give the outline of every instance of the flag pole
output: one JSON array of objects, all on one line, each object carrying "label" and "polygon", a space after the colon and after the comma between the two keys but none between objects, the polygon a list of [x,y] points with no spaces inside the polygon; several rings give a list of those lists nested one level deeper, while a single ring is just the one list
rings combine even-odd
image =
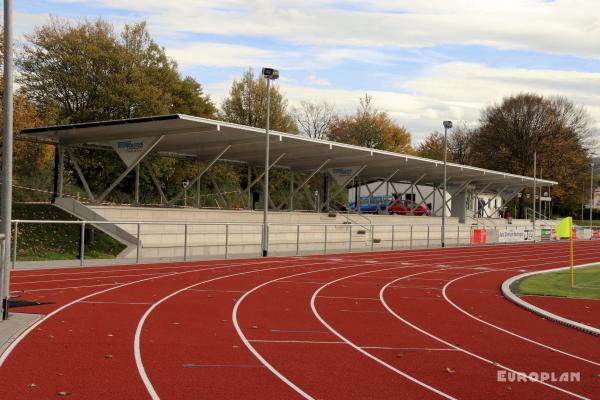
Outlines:
[{"label": "flag pole", "polygon": [[570,219],[569,229],[570,228],[569,234],[570,242],[570,287],[574,289],[574,258],[573,239],[573,235],[572,216]]}]

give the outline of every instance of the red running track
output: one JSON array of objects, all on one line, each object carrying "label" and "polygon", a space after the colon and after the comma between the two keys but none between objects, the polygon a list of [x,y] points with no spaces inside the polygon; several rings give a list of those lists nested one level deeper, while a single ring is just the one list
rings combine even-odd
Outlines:
[{"label": "red running track", "polygon": [[[566,244],[560,243],[536,244],[210,262],[14,272],[10,291],[21,299],[52,303],[14,310],[47,314],[0,357],[0,374],[7,378],[0,387],[0,399],[34,399],[58,397],[60,393],[79,399],[366,399],[597,398],[600,391],[600,339],[538,317],[505,300],[498,289],[505,279],[523,272],[564,266],[568,261]],[[598,242],[577,242],[576,263],[600,262]],[[566,372],[578,374],[569,383],[558,379]],[[554,374],[554,379],[542,379],[543,374]]]},{"label": "red running track", "polygon": [[[600,299],[590,299],[568,298],[545,296],[520,296],[524,301],[557,315],[595,328],[600,329]],[[597,290],[600,291],[600,286]]]}]

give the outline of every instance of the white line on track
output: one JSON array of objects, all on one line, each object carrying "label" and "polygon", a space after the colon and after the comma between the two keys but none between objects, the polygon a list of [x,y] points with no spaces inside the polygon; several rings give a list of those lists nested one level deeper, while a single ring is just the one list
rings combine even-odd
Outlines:
[{"label": "white line on track", "polygon": [[234,263],[224,266],[209,268],[204,266],[198,269],[171,273],[156,276],[130,282],[92,293],[72,301],[60,307],[46,315],[21,333],[4,351],[0,356],[0,367],[1,367],[20,342],[31,332],[44,322],[67,308],[79,302],[100,294],[106,293],[113,290],[152,280],[172,276],[182,275],[197,272],[213,271],[232,267],[254,265],[260,265],[268,263],[272,263],[275,261],[261,259],[259,262],[253,263],[247,261],[240,263]]},{"label": "white line on track", "polygon": [[[257,269],[221,276],[198,282],[175,291],[155,302],[145,312],[138,322],[135,333],[134,340],[134,356],[137,369],[140,376],[148,393],[153,400],[159,400],[160,398],[146,372],[141,355],[141,335],[144,324],[148,317],[159,305],[173,297],[183,292],[204,284],[228,278],[240,276],[259,272],[276,270],[294,268],[298,268],[297,264],[290,266],[285,266],[262,269]],[[322,262],[316,263],[309,263],[302,266],[318,265],[323,263]]]},{"label": "white line on track", "polygon": [[[319,298],[334,299],[339,299],[358,300],[372,300],[379,301],[379,298],[359,297],[354,297],[336,296],[319,296]],[[387,277],[390,278],[392,277]]]},{"label": "white line on track", "polygon": [[[290,277],[289,276],[276,279],[262,284],[245,293],[238,301],[234,307],[233,316],[234,325],[244,343],[248,348],[258,359],[281,379],[286,383],[293,385],[289,380],[274,369],[256,350],[250,343],[243,334],[237,323],[236,317],[239,306],[243,300],[245,298],[253,292],[271,283],[276,282],[280,283],[284,282],[291,283],[300,283],[297,281],[284,280]],[[533,249],[529,246],[518,246],[520,247],[524,247],[525,251],[517,252],[517,256],[524,254],[539,254],[539,249]],[[395,254],[392,253],[382,254],[381,261],[385,263],[394,262],[393,257]],[[409,263],[400,263],[404,266],[394,268],[392,269],[415,268],[424,268],[424,264],[416,265]],[[436,257],[430,257],[428,260],[439,258],[447,259],[451,251],[439,255],[439,251],[432,254],[440,256]],[[473,259],[474,255],[472,255],[453,257],[453,263],[458,262],[457,259],[464,258]],[[431,266],[428,268],[436,268],[434,271],[446,271],[448,268],[447,264],[442,267],[437,268],[437,264],[436,266]],[[308,396],[307,399],[312,399],[312,398],[295,385],[291,388],[297,389],[298,393]],[[453,269],[461,270],[460,269],[472,270],[472,268],[466,267],[458,266]],[[489,248],[485,248],[486,256],[490,256],[490,254],[493,250]],[[507,260],[496,264],[510,263],[515,262],[511,260]],[[415,257],[419,257],[422,258],[423,253],[415,253]],[[503,249],[497,251],[501,254],[505,254],[507,252]],[[558,246],[546,246],[546,248],[561,248]],[[494,260],[498,257],[489,257]],[[364,352],[370,357],[370,356],[366,351],[362,350]],[[375,271],[364,272],[367,273],[371,273]],[[453,399],[452,397],[446,396],[445,397]],[[403,256],[404,260],[406,257],[404,254]],[[328,286],[326,283],[323,287]],[[313,282],[317,284],[321,282]],[[479,251],[474,252],[479,254]],[[422,259],[417,261],[423,261]],[[311,300],[311,306],[313,305]]]},{"label": "white line on track", "polygon": [[[447,399],[455,399],[455,398],[435,388],[399,369],[372,355],[361,347],[356,345],[336,330],[324,320],[317,310],[315,305],[315,301],[321,291],[325,288],[345,279],[359,276],[365,272],[339,278],[329,282],[317,289],[313,294],[310,301],[310,305],[313,313],[318,320],[329,330],[335,335],[347,344],[374,361],[407,379]],[[403,267],[398,267],[383,269],[375,271],[370,271],[370,273],[377,272],[411,268],[410,266],[401,266]]]},{"label": "white line on track", "polygon": [[113,301],[115,302],[107,301],[81,301],[78,303],[83,304],[108,304],[129,305],[150,305],[153,303],[145,302],[119,302]]},{"label": "white line on track", "polygon": [[345,344],[345,342],[341,341],[314,341],[292,340],[266,340],[254,339],[250,339],[249,342],[264,343],[272,343],[295,344]]},{"label": "white line on track", "polygon": [[[314,303],[316,298],[322,296],[318,296],[319,291],[332,284],[345,279],[354,277],[362,274],[355,274],[349,276],[343,277],[325,284],[314,293],[311,302],[311,308],[319,320],[331,331],[347,343],[368,357],[373,359],[383,365],[388,366],[385,362],[364,351],[358,346],[357,346],[336,331],[321,318],[317,311]],[[427,273],[435,273],[439,271],[439,269],[436,269],[409,275],[393,281],[385,286],[389,286],[396,281]],[[464,269],[471,270],[474,268],[472,267],[459,266],[453,267],[444,266],[445,269]],[[509,259],[492,263],[494,265],[509,263],[514,263],[514,260]],[[383,301],[381,294],[384,291],[380,292],[380,299]],[[521,253],[532,253],[527,251]],[[561,258],[559,257],[549,257],[552,258]],[[452,348],[456,348],[455,346],[451,346]],[[451,263],[455,265],[455,262]],[[545,263],[540,265],[546,265]],[[508,270],[513,268],[507,268]],[[395,368],[390,366],[388,367]],[[561,390],[563,389],[557,388]]]},{"label": "white line on track", "polygon": [[95,276],[94,277],[74,278],[62,279],[39,281],[17,282],[12,285],[26,285],[44,283],[61,282],[72,281],[95,280],[111,279],[120,278],[133,277],[152,276],[156,276],[156,273],[149,273],[147,274],[141,274],[123,275],[119,275],[103,276],[99,277]]},{"label": "white line on track", "polygon": [[454,283],[464,278],[465,278],[490,272],[488,271],[484,271],[465,275],[448,282],[443,288],[442,293],[443,297],[449,304],[462,313],[477,321],[500,331],[508,334],[528,342],[555,352],[598,366],[600,366],[600,363],[563,351],[518,334],[477,317],[471,314],[453,302],[447,294],[447,289]]},{"label": "white line on track", "polygon": [[[87,285],[67,287],[42,288],[40,289],[25,289],[21,291],[15,292],[16,293],[24,293],[24,294],[33,292],[46,291],[56,291],[58,292],[62,290],[69,290],[85,288],[112,286],[120,285],[123,283],[121,282],[114,282],[116,283],[107,284]],[[161,276],[157,276],[159,277],[163,276],[162,274]]]},{"label": "white line on track", "polygon": [[[239,307],[244,300],[247,297],[254,292],[270,284],[277,282],[281,282],[292,277],[310,274],[320,272],[332,271],[341,269],[365,267],[364,263],[360,263],[362,264],[331,268],[305,272],[286,276],[271,280],[263,283],[255,287],[248,291],[235,303],[232,314],[232,319],[235,329],[242,341],[248,349],[256,358],[276,376],[303,397],[309,400],[315,400],[315,398],[311,396],[296,385],[289,379],[272,366],[252,345],[243,332],[239,325],[237,317]],[[288,281],[291,283],[297,283],[294,281]]]},{"label": "white line on track", "polygon": [[[450,347],[454,348],[483,362],[511,372],[524,378],[575,397],[584,400],[591,400],[586,397],[551,384],[528,376],[528,375],[510,368],[502,364],[493,361],[455,345],[417,326],[399,315],[389,306],[384,297],[385,290],[395,281],[391,281],[380,290],[380,298],[383,305],[394,317],[416,330]],[[410,275],[397,279],[397,281],[411,277]],[[429,273],[427,272],[421,272],[416,274],[412,274],[412,276],[422,274]],[[540,265],[547,265],[547,263],[539,264]]]}]

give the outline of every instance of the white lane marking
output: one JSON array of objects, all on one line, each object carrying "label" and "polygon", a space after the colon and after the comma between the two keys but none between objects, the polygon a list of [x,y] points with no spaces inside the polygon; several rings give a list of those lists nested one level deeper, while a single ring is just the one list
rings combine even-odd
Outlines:
[{"label": "white lane marking", "polygon": [[[411,381],[437,394],[446,398],[455,400],[455,398],[433,387],[418,379],[374,356],[362,348],[353,343],[330,325],[323,319],[317,310],[315,305],[315,301],[319,294],[323,289],[340,281],[349,278],[360,275],[360,273],[352,275],[346,276],[329,282],[317,289],[313,294],[310,301],[310,305],[313,313],[318,320],[330,331],[346,343],[364,355],[381,365]],[[394,270],[406,268],[411,268],[407,266],[400,267],[389,268],[376,271],[376,272]]]},{"label": "white lane marking", "polygon": [[[518,375],[526,379],[533,381],[562,392],[584,400],[591,400],[591,399],[550,384],[546,382],[536,379],[518,371],[512,369],[504,365],[485,358],[479,355],[469,351],[461,347],[455,345],[413,324],[399,315],[389,306],[385,300],[384,295],[385,290],[392,284],[400,280],[410,277],[410,275],[390,282],[383,287],[380,291],[380,298],[382,303],[390,313],[392,315],[399,320],[416,330],[450,347],[454,348],[483,362],[506,370]],[[426,272],[421,272],[413,275],[428,273]],[[546,263],[538,265],[548,265]]]},{"label": "white lane marking", "polygon": [[31,332],[44,322],[65,309],[79,302],[90,298],[94,296],[108,292],[117,289],[129,286],[135,284],[166,277],[187,274],[191,273],[217,270],[239,266],[257,265],[274,262],[272,261],[266,261],[261,259],[261,261],[254,263],[245,262],[241,263],[235,263],[224,266],[209,268],[204,267],[188,271],[175,272],[167,274],[160,275],[126,283],[121,285],[112,287],[86,295],[60,307],[46,315],[20,334],[4,351],[0,356],[0,367],[1,367],[20,342]]},{"label": "white lane marking", "polygon": [[[183,292],[204,284],[236,276],[240,276],[253,273],[283,269],[295,268],[299,267],[296,265],[269,268],[257,269],[217,277],[202,281],[177,290],[162,298],[151,305],[139,320],[136,329],[134,339],[134,357],[137,369],[140,376],[148,393],[153,400],[159,400],[160,398],[146,372],[141,355],[141,335],[143,327],[149,315],[161,304],[171,298]],[[308,266],[321,263],[310,263],[305,265]]]},{"label": "white lane marking", "polygon": [[189,291],[204,292],[208,292],[227,293],[245,293],[245,290],[227,290],[209,289],[188,289]]},{"label": "white lane marking", "polygon": [[118,278],[133,277],[154,276],[158,275],[155,273],[150,273],[146,274],[141,274],[121,275],[117,275],[96,277],[73,278],[50,280],[40,281],[18,282],[14,283],[14,285],[26,285],[44,283],[60,282],[73,281],[94,280],[113,279]]},{"label": "white lane marking", "polygon": [[[107,284],[87,285],[67,287],[44,288],[40,289],[28,289],[17,292],[19,293],[23,293],[24,294],[33,292],[46,291],[56,291],[58,292],[62,290],[69,290],[85,288],[100,287],[120,285],[123,283],[121,282],[114,282],[116,283]],[[158,277],[165,276],[163,275],[159,275]]]},{"label": "white lane marking", "polygon": [[336,296],[319,296],[319,298],[334,299],[339,299],[358,300],[372,300],[379,301],[379,298],[359,297],[354,297]]},{"label": "white lane marking", "polygon": [[457,351],[456,349],[450,348],[429,348],[407,347],[390,347],[368,346],[361,346],[362,349],[388,350],[392,350],[415,351]]},{"label": "white lane marking", "polygon": [[81,301],[78,303],[85,304],[109,304],[130,305],[149,305],[153,303],[148,302],[132,302],[104,301]]},{"label": "white lane marking", "polygon": [[[364,263],[357,265],[352,265],[305,272],[286,276],[265,282],[253,288],[240,297],[240,299],[235,303],[232,314],[232,320],[237,333],[249,351],[251,351],[256,358],[276,376],[303,397],[310,400],[315,400],[315,398],[311,396],[296,385],[289,379],[282,374],[269,363],[252,345],[241,329],[237,317],[239,306],[250,294],[265,286],[275,282],[281,282],[292,277],[310,274],[320,272],[331,271],[341,269],[364,267]],[[291,283],[295,283],[295,281],[288,281]]]},{"label": "white lane marking", "polygon": [[594,365],[600,366],[600,363],[564,351],[526,337],[488,322],[471,314],[453,302],[447,295],[447,288],[455,282],[464,278],[489,272],[487,271],[469,274],[450,281],[443,287],[442,294],[445,300],[456,309],[462,313],[475,320],[493,328],[518,338],[528,342],[547,349]]},{"label": "white lane marking", "polygon": [[250,339],[249,342],[266,343],[272,343],[295,344],[345,344],[345,342],[339,341],[311,341],[305,340],[307,341],[301,340],[266,340],[254,339]]}]

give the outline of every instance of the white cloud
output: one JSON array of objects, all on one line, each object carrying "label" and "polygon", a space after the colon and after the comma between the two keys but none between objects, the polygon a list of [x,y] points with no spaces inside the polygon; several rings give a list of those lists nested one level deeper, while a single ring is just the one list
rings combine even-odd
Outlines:
[{"label": "white cloud", "polygon": [[[280,87],[292,106],[305,99],[316,100],[325,100],[336,105],[341,113],[351,112],[358,106],[358,99],[367,92],[372,96],[376,108],[387,112],[399,123],[407,127],[413,134],[413,139],[415,143],[434,130],[441,130],[441,122],[447,119],[472,123],[478,120],[481,109],[508,96],[524,92],[534,92],[549,96],[561,95],[567,97],[576,103],[585,107],[593,119],[596,128],[600,130],[600,73],[593,73],[545,70],[537,71],[522,69],[498,69],[476,64],[458,63],[447,63],[431,69],[418,78],[406,81],[399,81],[388,91],[372,91],[365,85],[364,89],[348,90],[326,87],[303,86],[298,84],[281,84]],[[232,81],[228,81],[206,86],[217,101],[221,101],[228,91]]]},{"label": "white cloud", "polygon": [[331,82],[325,79],[317,78],[316,74],[315,73],[311,73],[313,74],[310,74],[307,80],[309,83],[314,85],[321,86],[331,86]]},{"label": "white cloud", "polygon": [[272,37],[290,42],[321,46],[407,47],[416,48],[450,43],[491,45],[500,48],[516,48],[600,58],[600,48],[597,44],[600,33],[600,3],[596,0],[558,0],[550,2],[543,0],[480,0],[476,2],[464,0],[431,0],[427,1],[385,0],[347,1],[341,10],[335,1],[295,0],[266,1],[224,0],[217,4],[208,1],[186,0],[167,2],[160,0],[96,0],[90,2],[105,7],[133,12],[147,18],[156,31],[165,36],[191,32],[230,36]]},{"label": "white cloud", "polygon": [[273,51],[254,47],[212,42],[198,42],[196,41],[181,47],[172,47],[166,48],[169,56],[175,58],[182,66],[191,66],[198,65],[216,67],[246,67],[256,65],[260,65],[271,61],[275,55]]}]

